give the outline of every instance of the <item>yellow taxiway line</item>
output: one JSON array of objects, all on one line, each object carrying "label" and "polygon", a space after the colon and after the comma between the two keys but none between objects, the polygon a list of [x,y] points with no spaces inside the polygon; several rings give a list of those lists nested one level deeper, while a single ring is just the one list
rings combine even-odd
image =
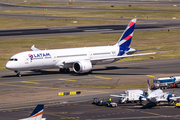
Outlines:
[{"label": "yellow taxiway line", "polygon": [[57,80],[69,81],[75,81],[77,80],[73,80],[65,79],[59,79]]},{"label": "yellow taxiway line", "polygon": [[142,111],[140,112],[144,113],[154,115],[166,117],[170,117],[166,115],[163,115],[155,113]]},{"label": "yellow taxiway line", "polygon": [[25,81],[21,81],[22,83],[26,83],[35,84],[40,84],[37,82],[33,82]]},{"label": "yellow taxiway line", "polygon": [[149,75],[145,75],[149,77],[153,77],[155,76]]},{"label": "yellow taxiway line", "polygon": [[100,76],[94,76],[95,78],[106,79],[110,79],[112,78],[108,78]]}]

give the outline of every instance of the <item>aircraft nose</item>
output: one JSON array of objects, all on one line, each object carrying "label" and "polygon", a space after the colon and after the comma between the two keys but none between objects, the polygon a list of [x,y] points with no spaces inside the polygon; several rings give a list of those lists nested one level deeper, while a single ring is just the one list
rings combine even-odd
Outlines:
[{"label": "aircraft nose", "polygon": [[11,63],[9,62],[6,63],[6,68],[9,69],[11,69]]}]

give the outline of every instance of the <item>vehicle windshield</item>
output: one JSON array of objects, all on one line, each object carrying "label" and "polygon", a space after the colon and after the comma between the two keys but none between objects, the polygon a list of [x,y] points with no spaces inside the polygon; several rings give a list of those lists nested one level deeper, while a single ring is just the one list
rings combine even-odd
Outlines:
[{"label": "vehicle windshield", "polygon": [[10,58],[9,61],[18,61],[18,59],[16,58]]}]

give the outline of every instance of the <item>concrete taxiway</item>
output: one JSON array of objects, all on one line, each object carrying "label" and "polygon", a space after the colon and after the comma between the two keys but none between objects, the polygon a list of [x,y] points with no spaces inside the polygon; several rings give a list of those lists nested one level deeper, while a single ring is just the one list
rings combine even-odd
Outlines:
[{"label": "concrete taxiway", "polygon": [[[52,6],[29,6],[23,5],[11,4],[3,2],[0,2],[0,9],[9,10],[22,10],[27,9],[25,10],[31,9],[29,10],[36,9],[47,9],[47,8],[51,10],[81,10],[108,10],[106,9],[102,9],[88,8],[92,6],[98,6],[96,5],[68,5]],[[102,3],[102,5],[100,4],[97,5],[99,6],[116,5],[130,5],[139,4],[137,5],[146,4],[169,4],[167,5],[173,4],[171,5],[175,4],[179,4],[180,3],[179,0],[150,0],[146,1],[138,0],[110,0],[112,1],[106,0],[84,0],[84,3],[88,3],[90,2],[95,4],[98,3]],[[74,2],[81,3],[83,2],[81,1],[75,0],[77,1]],[[66,2],[69,3],[69,1]],[[119,10],[118,8],[117,10]]]},{"label": "concrete taxiway", "polygon": [[[60,35],[65,34],[79,33],[84,34],[96,32],[94,33],[100,33],[117,32],[124,31],[125,27],[126,29],[127,24],[125,25],[104,25],[92,26],[88,26],[70,27],[60,27],[42,28],[26,29],[8,30],[0,30],[0,35],[1,39],[6,37],[3,36],[7,36],[7,38],[16,36],[20,37],[30,35],[38,35],[40,36],[45,35],[56,34]],[[159,30],[177,29],[179,29],[180,27],[179,23],[176,23],[176,22],[172,24],[173,23],[159,24],[159,23],[157,24],[152,20],[153,23],[147,24],[137,24],[135,28],[136,31]],[[161,22],[163,22],[162,20]]]},{"label": "concrete taxiway", "polygon": [[[174,106],[164,105],[166,106],[158,106],[151,108],[144,108],[144,109],[137,103],[120,104],[115,108],[108,107],[104,106],[99,106],[92,104],[91,105],[93,96],[91,96],[92,98],[85,100],[80,98],[79,100],[74,100],[72,97],[68,98],[66,102],[61,102],[60,98],[58,102],[55,102],[50,104],[46,103],[45,106],[44,113],[43,117],[44,117],[51,120],[63,119],[68,120],[116,120],[122,120],[126,119],[130,120],[143,119],[153,119],[162,120],[160,119],[167,120],[172,119],[172,120],[176,119],[180,119],[179,108],[174,108]],[[18,119],[29,116],[33,110],[34,106],[36,105],[32,106],[22,107],[11,109],[5,110],[1,110],[0,113],[0,119],[13,120]],[[96,97],[108,99],[109,96],[106,93],[106,97],[105,95],[94,95],[94,97]],[[179,93],[180,89],[175,89],[167,91],[176,91],[175,94],[180,95]],[[118,98],[112,98],[112,101],[117,102],[118,102]],[[123,92],[118,92],[121,93]]]},{"label": "concrete taxiway", "polygon": [[[148,61],[142,61],[119,63],[114,63],[106,65],[96,66],[93,69],[91,74],[78,75],[71,71],[69,74],[59,74],[57,69],[35,72],[32,71],[28,72],[22,72],[22,77],[20,78],[16,77],[12,71],[2,71],[0,77],[0,93],[1,97],[0,110],[0,119],[4,119],[9,120],[23,118],[29,115],[32,111],[33,107],[41,103],[45,104],[45,108],[44,117],[48,118],[52,120],[63,119],[142,119],[146,118],[151,119],[155,118],[158,119],[175,119],[179,118],[179,113],[176,108],[170,107],[157,107],[150,109],[142,109],[138,107],[135,104],[121,105],[118,104],[118,108],[110,108],[102,106],[96,106],[91,104],[93,98],[96,97],[104,98],[108,99],[110,94],[118,94],[122,93],[125,89],[105,89],[83,88],[78,86],[83,85],[95,85],[118,84],[118,85],[125,84],[146,84],[146,80],[148,79],[152,80],[151,76],[159,77],[177,75],[179,75],[180,61],[179,57],[176,59],[152,60]],[[81,95],[69,96],[57,96],[57,92],[67,92],[80,91],[83,93]],[[178,95],[180,89],[170,89],[167,91],[173,92]],[[112,100],[117,102],[117,97]]]},{"label": "concrete taxiway", "polygon": [[[45,104],[44,116],[48,120],[68,119],[71,120],[99,120],[134,119],[180,119],[179,109],[171,106],[160,106],[149,109],[143,109],[137,104],[123,104],[125,105],[118,104],[118,108],[110,108],[103,106],[97,106],[91,104],[93,98],[97,97],[109,99],[110,94],[118,94],[123,93],[124,89],[115,89],[93,88],[84,88],[83,85],[123,85],[132,84],[130,85],[146,84],[146,80],[149,79],[152,83],[152,77],[158,77],[179,75],[180,63],[180,57],[175,59],[152,60],[146,61],[141,61],[121,63],[121,62],[98,66],[94,67],[91,74],[78,75],[71,71],[69,74],[59,74],[58,69],[34,71],[26,71],[22,72],[22,77],[17,77],[13,71],[1,71],[0,78],[0,119],[5,120],[15,120],[28,117],[31,113],[37,104]],[[170,0],[160,0],[156,1],[152,0],[147,1],[135,0],[113,0],[113,3],[120,4],[179,4],[179,0],[168,1]],[[148,25],[151,29],[166,29],[178,27],[180,21],[164,20],[155,20],[156,24],[151,24],[144,26],[147,30]],[[81,28],[77,27],[68,29],[67,34],[74,32],[72,31],[85,32],[97,32],[97,29],[101,29],[99,31],[107,30],[107,28],[116,32],[116,28],[112,26],[95,26],[91,28],[87,27]],[[25,6],[2,4],[1,2],[0,7],[1,10],[14,10],[37,9],[44,9],[48,6],[42,7]],[[29,15],[15,15],[5,14],[1,13],[2,17],[14,18],[18,17],[34,19],[53,19],[55,18],[49,16]],[[62,7],[56,6],[58,7],[48,7],[48,9],[69,10],[98,10],[100,9],[87,8],[80,6],[68,6]],[[81,91],[81,95],[67,96],[57,96],[57,92],[70,92],[73,91]],[[180,88],[166,90],[178,95],[180,97]],[[57,28],[48,28],[47,31],[54,32],[62,32]],[[97,2],[106,2],[110,5],[113,4],[105,0],[94,1]],[[113,101],[117,102],[118,98],[112,98]],[[152,23],[152,20],[147,20],[144,22]],[[65,19],[65,18],[56,17],[55,19]],[[6,34],[15,37],[7,32]],[[26,33],[26,35],[31,34],[35,34],[33,33]],[[161,26],[158,22],[162,22]],[[140,29],[144,29],[140,25]],[[62,29],[67,31],[67,28]],[[125,26],[122,27],[124,31]],[[93,19],[99,19],[98,17]],[[25,34],[20,32],[21,34]]]}]

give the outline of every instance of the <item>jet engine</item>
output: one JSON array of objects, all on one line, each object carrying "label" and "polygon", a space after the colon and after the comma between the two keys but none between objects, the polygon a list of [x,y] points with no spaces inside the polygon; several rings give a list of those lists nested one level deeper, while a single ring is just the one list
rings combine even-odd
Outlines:
[{"label": "jet engine", "polygon": [[84,73],[89,72],[92,68],[92,64],[90,60],[85,60],[81,61],[78,61],[73,64],[73,70],[77,73]]}]

